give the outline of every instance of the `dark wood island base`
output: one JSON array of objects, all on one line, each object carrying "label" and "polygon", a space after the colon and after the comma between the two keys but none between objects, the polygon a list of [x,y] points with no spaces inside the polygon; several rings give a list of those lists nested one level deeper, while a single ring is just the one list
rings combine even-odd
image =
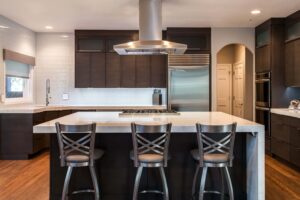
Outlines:
[{"label": "dark wood island base", "polygon": [[[106,151],[105,154],[101,160],[96,163],[96,169],[98,174],[98,178],[100,186],[102,200],[131,200],[133,189],[136,170],[132,162],[129,157],[129,153],[132,148],[131,133],[102,133],[96,135],[96,146]],[[192,200],[191,192],[193,176],[196,168],[196,164],[193,160],[190,154],[190,150],[197,147],[196,137],[196,133],[175,133],[171,135],[170,149],[171,159],[167,168],[165,169],[167,178],[170,196],[170,200]],[[247,133],[240,133],[236,135],[235,153],[235,157],[233,166],[230,170],[234,189],[235,199],[242,200],[247,200],[246,186],[247,182],[246,155],[246,137]],[[66,171],[66,168],[60,168],[57,138],[55,134],[50,134],[50,200],[60,200]],[[75,169],[70,184],[70,191],[80,189],[92,188],[91,178],[87,168]],[[147,188],[161,188],[161,180],[157,170],[153,169],[144,170],[141,182],[140,189]],[[209,172],[206,188],[220,189],[221,181],[218,171]],[[144,200],[154,200],[162,199],[162,195],[140,194],[139,199]],[[86,200],[93,199],[93,195],[87,194],[73,195],[70,199],[82,199]],[[215,195],[211,195],[206,194],[205,199],[220,199]]]}]

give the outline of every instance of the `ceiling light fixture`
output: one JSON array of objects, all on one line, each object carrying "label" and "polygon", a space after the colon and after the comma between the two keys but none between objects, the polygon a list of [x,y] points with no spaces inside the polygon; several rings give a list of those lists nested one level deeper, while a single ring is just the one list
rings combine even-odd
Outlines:
[{"label": "ceiling light fixture", "polygon": [[251,11],[252,16],[253,15],[257,15],[261,13],[261,11],[257,9],[255,9]]},{"label": "ceiling light fixture", "polygon": [[4,29],[8,29],[9,27],[8,26],[0,25],[0,28]]},{"label": "ceiling light fixture", "polygon": [[48,30],[52,30],[53,28],[54,27],[47,25],[49,26],[45,26],[46,29]]},{"label": "ceiling light fixture", "polygon": [[62,38],[69,38],[69,35],[61,35]]}]

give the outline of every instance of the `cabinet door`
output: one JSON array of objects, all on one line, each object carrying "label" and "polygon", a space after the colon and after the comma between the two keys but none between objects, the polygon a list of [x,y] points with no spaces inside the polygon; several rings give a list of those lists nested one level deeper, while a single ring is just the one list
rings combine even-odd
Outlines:
[{"label": "cabinet door", "polygon": [[90,53],[90,87],[97,88],[104,88],[105,86],[105,53]]},{"label": "cabinet door", "polygon": [[285,81],[287,86],[291,86],[294,85],[294,76],[295,56],[294,51],[295,53],[295,44],[294,42],[290,42],[285,44]]},{"label": "cabinet door", "polygon": [[196,53],[200,53],[204,51],[210,51],[211,47],[211,29],[209,28],[168,28],[167,31],[167,40],[174,42],[185,44],[188,46],[187,49],[186,53],[190,53],[191,54]]},{"label": "cabinet door", "polygon": [[271,59],[270,50],[270,46],[268,45],[263,46],[258,48],[256,48],[255,57],[256,55],[256,72],[263,72],[270,71]]},{"label": "cabinet door", "polygon": [[121,56],[121,87],[128,88],[134,88],[135,86],[136,79],[135,78],[136,71],[135,70],[135,56]]},{"label": "cabinet door", "polygon": [[295,80],[295,86],[300,86],[300,39],[294,41],[295,43],[295,49],[294,53],[295,63],[295,74],[294,72]]},{"label": "cabinet door", "polygon": [[167,56],[165,55],[153,55],[155,56],[151,56],[151,87],[164,88],[168,87],[167,86]]},{"label": "cabinet door", "polygon": [[275,138],[272,137],[271,142],[271,152],[276,155],[280,157],[281,158],[285,159],[287,161],[291,160],[290,159],[290,145],[287,143],[281,140],[279,140]]},{"label": "cabinet door", "polygon": [[90,86],[90,54],[88,53],[79,53],[77,52],[75,56],[75,88],[86,88]]},{"label": "cabinet door", "polygon": [[82,38],[76,38],[76,50],[79,52],[104,52],[105,50],[105,40],[103,38],[93,37],[84,37]]},{"label": "cabinet door", "polygon": [[150,60],[151,56],[136,56],[136,87],[139,88],[143,88],[150,87]]},{"label": "cabinet door", "polygon": [[106,53],[106,87],[109,88],[121,87],[121,65],[120,56],[116,53]]}]

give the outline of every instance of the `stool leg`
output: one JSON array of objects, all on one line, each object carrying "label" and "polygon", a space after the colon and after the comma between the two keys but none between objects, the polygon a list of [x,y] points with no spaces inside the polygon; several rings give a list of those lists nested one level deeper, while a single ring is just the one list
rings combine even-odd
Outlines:
[{"label": "stool leg", "polygon": [[200,187],[199,196],[199,200],[203,200],[204,196],[205,189],[205,185],[207,173],[207,169],[208,169],[207,167],[203,167],[202,175],[201,180]]},{"label": "stool leg", "polygon": [[218,168],[220,169],[221,181],[221,185],[222,183],[221,188],[221,199],[224,200],[225,194],[225,188],[224,175],[223,168]]},{"label": "stool leg", "polygon": [[89,166],[92,179],[94,189],[95,193],[94,191],[95,195],[95,200],[99,200],[100,198],[99,186],[98,183],[96,174],[94,166]]},{"label": "stool leg", "polygon": [[196,185],[199,172],[200,168],[200,165],[198,164],[194,175],[192,189],[192,199],[195,199],[196,191]]},{"label": "stool leg", "polygon": [[137,200],[138,198],[138,193],[139,185],[143,169],[144,168],[140,166],[139,168],[138,166],[138,168],[135,180],[133,195],[133,200]]},{"label": "stool leg", "polygon": [[229,191],[230,200],[234,200],[234,197],[232,184],[229,172],[228,167],[225,167],[225,171],[226,179]]},{"label": "stool leg", "polygon": [[69,166],[67,171],[64,183],[62,196],[62,200],[67,200],[68,196],[67,198],[68,193],[68,189],[71,176],[73,168],[74,167]]},{"label": "stool leg", "polygon": [[164,196],[164,200],[169,200],[169,195],[167,183],[165,174],[164,169],[165,168],[161,167],[158,169],[160,170],[160,174],[162,179],[163,187]]}]

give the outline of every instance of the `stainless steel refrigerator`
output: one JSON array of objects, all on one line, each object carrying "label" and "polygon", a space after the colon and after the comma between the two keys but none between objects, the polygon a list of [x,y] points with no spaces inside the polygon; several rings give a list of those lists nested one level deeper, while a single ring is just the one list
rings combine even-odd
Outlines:
[{"label": "stainless steel refrigerator", "polygon": [[210,111],[210,54],[185,54],[183,55],[169,55],[168,58],[168,110],[185,111]]}]

